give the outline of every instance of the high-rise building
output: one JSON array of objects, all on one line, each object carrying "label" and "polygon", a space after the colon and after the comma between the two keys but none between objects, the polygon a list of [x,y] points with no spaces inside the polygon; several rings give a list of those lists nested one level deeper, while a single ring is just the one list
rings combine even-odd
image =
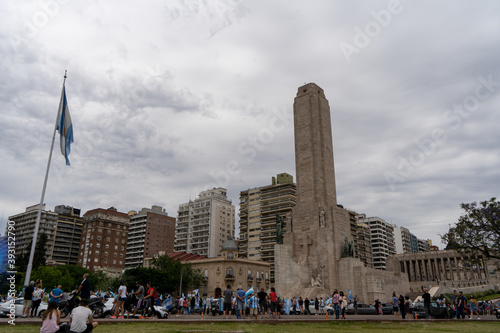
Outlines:
[{"label": "high-rise building", "polygon": [[77,264],[80,243],[81,239],[83,219],[80,215],[80,209],[69,206],[61,205],[55,207],[54,211],[57,213],[57,222],[55,232],[55,236],[48,244],[48,258],[47,263],[56,265],[63,264]]},{"label": "high-rise building", "polygon": [[111,275],[117,275],[121,273],[125,267],[125,261],[130,218],[128,214],[120,212],[119,213],[116,208],[112,207],[108,209],[100,208],[88,211],[83,216],[83,222],[82,238],[80,244],[80,250],[77,263],[93,272],[98,271],[103,271]]},{"label": "high-rise building", "polygon": [[[15,247],[16,257],[19,258],[24,251],[29,251],[31,250],[30,246],[33,239],[35,226],[38,214],[39,204],[37,204],[26,208],[25,212],[8,217],[9,221],[12,221],[15,229],[15,239],[16,237]],[[38,232],[37,241],[42,233],[47,235],[46,254],[46,258],[50,260],[49,253],[49,244],[53,244],[57,222],[57,213],[45,210],[45,203],[42,207],[41,217]]]},{"label": "high-rise building", "polygon": [[394,229],[395,246],[396,254],[410,253],[414,251],[412,251],[411,240],[411,235],[410,231],[406,228],[402,227],[398,227],[395,225],[393,225]]},{"label": "high-rise building", "polygon": [[386,259],[388,256],[396,253],[394,238],[394,229],[392,225],[379,217],[367,217],[362,213],[359,217],[359,222],[366,224],[370,230],[373,259],[373,267],[377,269],[386,270]]},{"label": "high-rise building", "polygon": [[[45,251],[46,265],[53,265],[76,264],[77,261],[82,229],[82,219],[80,216],[80,209],[74,208],[70,206],[60,205],[55,207],[54,212],[45,210],[45,203],[42,207],[42,209],[37,241],[42,233],[48,236]],[[16,256],[20,256],[25,251],[30,251],[34,233],[35,225],[38,213],[39,204],[25,208],[25,212],[11,216],[8,220],[14,223],[16,239]]]},{"label": "high-rise building", "polygon": [[349,218],[351,227],[351,234],[353,239],[354,251],[354,257],[359,258],[363,262],[366,267],[373,267],[373,259],[371,245],[371,238],[369,226],[365,224],[358,222],[359,213],[350,210],[346,210],[349,214]]},{"label": "high-rise building", "polygon": [[235,213],[235,208],[227,197],[227,190],[223,188],[214,188],[210,190],[202,191],[195,200],[179,205],[177,221],[176,222],[174,251],[192,253],[212,257],[217,257],[221,249],[228,237],[234,237]]},{"label": "high-rise building", "polygon": [[240,230],[239,253],[239,257],[255,260],[262,260],[270,263],[270,277],[271,283],[274,283],[274,246],[276,243],[277,229],[277,215],[283,218],[284,224],[283,232],[286,232],[286,222],[290,217],[292,209],[296,204],[296,186],[293,182],[293,176],[286,173],[282,173],[272,178],[272,184],[239,192],[240,193]]},{"label": "high-rise building", "polygon": [[431,246],[432,242],[433,241],[429,240],[418,239],[418,252],[426,252],[430,251]]},{"label": "high-rise building", "polygon": [[174,251],[175,229],[176,218],[168,216],[167,212],[161,206],[152,206],[152,208],[142,208],[139,212],[133,211],[129,212],[130,218],[130,223],[128,233],[127,249],[125,267],[127,269],[144,265],[144,258],[151,258],[160,253],[170,253]]}]

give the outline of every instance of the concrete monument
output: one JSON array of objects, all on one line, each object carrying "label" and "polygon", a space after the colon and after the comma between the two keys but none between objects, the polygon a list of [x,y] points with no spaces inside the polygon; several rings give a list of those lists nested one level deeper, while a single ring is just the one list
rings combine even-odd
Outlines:
[{"label": "concrete monument", "polygon": [[329,104],[322,89],[313,82],[299,88],[294,103],[294,127],[297,191],[297,204],[293,209],[291,218],[286,220],[291,224],[284,235],[283,244],[275,244],[276,287],[278,293],[285,297],[299,296],[306,297],[321,296],[324,284],[326,294],[332,294],[334,287],[345,292],[349,289],[365,302],[372,302],[377,298],[383,299],[389,298],[393,291],[404,294],[408,289],[408,283],[405,274],[377,270],[365,267],[360,260],[349,255],[345,255],[344,245],[352,242],[348,212],[337,205],[330,112]]}]

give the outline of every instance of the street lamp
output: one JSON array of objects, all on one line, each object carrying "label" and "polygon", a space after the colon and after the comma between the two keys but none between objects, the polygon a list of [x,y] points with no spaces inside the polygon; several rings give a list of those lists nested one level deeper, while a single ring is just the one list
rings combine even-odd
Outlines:
[{"label": "street lamp", "polygon": [[323,265],[321,266],[320,266],[322,270],[322,279],[323,295],[323,301],[325,301],[325,297],[324,284],[324,268],[327,267]]}]

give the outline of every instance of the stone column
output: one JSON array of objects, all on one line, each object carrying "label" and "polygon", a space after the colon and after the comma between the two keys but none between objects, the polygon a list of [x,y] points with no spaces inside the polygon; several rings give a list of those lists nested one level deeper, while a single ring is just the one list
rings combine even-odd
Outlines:
[{"label": "stone column", "polygon": [[442,278],[444,282],[445,281],[449,279],[447,279],[447,274],[445,262],[445,258],[441,258],[441,266],[443,274]]}]

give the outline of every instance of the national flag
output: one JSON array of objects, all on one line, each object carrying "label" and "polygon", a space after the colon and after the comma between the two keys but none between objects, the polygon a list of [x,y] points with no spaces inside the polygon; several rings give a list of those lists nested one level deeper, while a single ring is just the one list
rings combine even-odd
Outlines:
[{"label": "national flag", "polygon": [[73,129],[67,101],[65,91],[65,86],[63,86],[60,103],[59,106],[57,124],[57,129],[60,135],[60,146],[62,155],[64,155],[66,160],[66,165],[70,165],[69,157],[71,144],[73,141]]},{"label": "national flag", "polygon": [[352,297],[352,292],[349,288],[348,290],[349,294],[348,299],[351,300],[352,300],[353,296]]}]

